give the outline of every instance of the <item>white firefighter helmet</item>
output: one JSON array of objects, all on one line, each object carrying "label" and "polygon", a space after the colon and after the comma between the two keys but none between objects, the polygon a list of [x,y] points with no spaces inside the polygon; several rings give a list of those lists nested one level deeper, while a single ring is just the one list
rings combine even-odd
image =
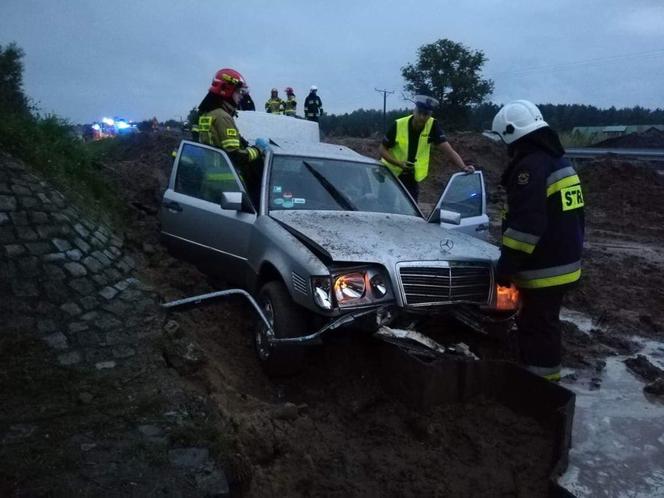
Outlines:
[{"label": "white firefighter helmet", "polygon": [[310,88],[310,91],[317,91],[318,89],[316,85],[312,85]]},{"label": "white firefighter helmet", "polygon": [[506,144],[510,144],[530,133],[540,128],[548,126],[539,109],[532,102],[525,100],[517,100],[507,104],[501,108],[494,118],[492,125],[492,132],[499,135]]}]

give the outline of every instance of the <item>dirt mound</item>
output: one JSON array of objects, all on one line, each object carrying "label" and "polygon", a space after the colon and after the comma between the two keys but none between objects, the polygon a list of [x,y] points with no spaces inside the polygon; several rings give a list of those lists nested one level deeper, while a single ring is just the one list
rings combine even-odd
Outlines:
[{"label": "dirt mound", "polygon": [[651,128],[641,133],[633,133],[623,136],[607,139],[592,145],[592,147],[604,147],[627,148],[664,148],[664,131],[661,131],[655,128]]},{"label": "dirt mound", "polygon": [[587,225],[592,228],[621,233],[629,232],[632,236],[645,241],[661,241],[664,235],[664,176],[661,170],[654,169],[646,163],[609,158],[605,158],[585,163],[577,168],[582,182],[585,196]]}]

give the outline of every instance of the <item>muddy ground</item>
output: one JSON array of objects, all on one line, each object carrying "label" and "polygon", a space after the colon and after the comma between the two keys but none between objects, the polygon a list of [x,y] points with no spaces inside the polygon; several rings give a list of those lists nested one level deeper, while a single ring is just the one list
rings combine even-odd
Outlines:
[{"label": "muddy ground", "polygon": [[[169,316],[157,315],[163,334],[152,346],[159,361],[146,358],[161,393],[171,384],[189,393],[190,412],[198,413],[186,438],[176,431],[165,430],[166,451],[187,446],[215,447],[210,451],[226,475],[233,496],[547,496],[551,429],[514,413],[492,401],[481,399],[420,412],[395,401],[385,390],[381,381],[385,373],[373,341],[350,331],[337,336],[313,351],[301,376],[276,382],[264,376],[255,360],[251,335],[255,319],[245,302],[233,301]],[[664,339],[664,256],[661,247],[664,237],[664,176],[651,165],[614,160],[577,164],[586,196],[588,232],[582,284],[567,300],[568,307],[587,313],[606,328],[589,336],[566,324],[564,365],[599,389],[597,376],[605,356],[632,351],[631,334]],[[127,207],[121,229],[135,258],[140,278],[153,286],[159,299],[166,301],[223,287],[223,282],[213,282],[191,265],[172,259],[159,245],[156,215],[172,162],[170,153],[181,137],[166,134],[133,136],[107,154],[104,171],[110,183],[118,187]],[[2,487],[17,496],[48,496],[49,490],[85,489],[88,496],[114,496],[140,489],[164,496],[203,496],[214,493],[197,485],[147,486],[166,477],[162,451],[141,449],[132,453],[133,465],[147,470],[130,482],[147,483],[120,488],[113,476],[95,476],[98,485],[67,489],[54,471],[41,478],[39,488],[25,483],[44,466],[43,458],[27,458],[0,475]],[[476,162],[486,173],[491,213],[497,213],[502,198],[497,185],[506,156],[500,146],[474,134],[453,136],[451,142],[464,159]],[[424,208],[434,203],[452,169],[435,158],[432,174],[421,196]],[[108,412],[107,437],[126,437],[114,421],[119,416],[148,418],[146,414]],[[378,141],[347,139],[335,141],[374,157]],[[200,358],[188,363],[189,355],[171,351],[184,344]],[[5,380],[23,375],[18,367],[5,374]],[[77,483],[76,465],[71,464],[67,475]],[[95,426],[104,424],[103,414],[95,412]],[[73,423],[90,422],[78,405],[82,417]],[[143,410],[158,418],[164,410]],[[424,327],[439,329],[439,322],[429,322]],[[74,463],[79,455],[65,455]],[[119,458],[114,468],[126,466]],[[126,395],[110,392],[111,399]],[[39,385],[31,396],[39,397]]]}]

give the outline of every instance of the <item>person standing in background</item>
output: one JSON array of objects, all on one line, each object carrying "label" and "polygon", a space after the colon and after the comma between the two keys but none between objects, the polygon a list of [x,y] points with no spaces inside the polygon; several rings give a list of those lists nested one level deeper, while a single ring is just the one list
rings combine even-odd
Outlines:
[{"label": "person standing in background", "polygon": [[312,85],[310,89],[310,93],[306,98],[304,103],[304,107],[305,117],[307,120],[319,122],[319,117],[323,114],[323,106],[322,102],[320,98],[317,94],[318,89],[316,85]]},{"label": "person standing in background", "polygon": [[397,119],[387,132],[379,148],[382,163],[386,166],[399,178],[416,202],[419,196],[419,183],[425,180],[428,175],[431,144],[437,146],[449,160],[462,170],[472,174],[475,168],[471,165],[466,165],[459,155],[450,145],[437,119],[433,118],[433,112],[438,103],[436,99],[423,95],[419,95],[414,97],[415,107],[412,115]]},{"label": "person standing in background", "polygon": [[293,88],[288,86],[285,90],[287,98],[284,104],[284,114],[288,116],[295,117],[296,115],[296,111],[297,103]]},{"label": "person standing in background", "polygon": [[255,111],[255,105],[250,95],[249,89],[247,88],[243,90],[242,97],[240,101],[238,106],[238,110],[247,111]]},{"label": "person standing in background", "polygon": [[265,110],[267,113],[278,114],[284,114],[284,104],[283,100],[279,98],[278,94],[278,90],[276,88],[272,88],[271,93],[271,97],[266,101],[265,106]]}]

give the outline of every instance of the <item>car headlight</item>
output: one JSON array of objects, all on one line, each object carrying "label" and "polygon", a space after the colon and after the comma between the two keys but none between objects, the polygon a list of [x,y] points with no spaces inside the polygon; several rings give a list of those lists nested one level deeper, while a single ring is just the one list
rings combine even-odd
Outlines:
[{"label": "car headlight", "polygon": [[377,274],[372,277],[370,281],[371,287],[375,295],[380,298],[384,297],[387,293],[387,285],[382,275],[381,274]]},{"label": "car headlight", "polygon": [[346,304],[351,301],[359,299],[364,296],[366,288],[365,278],[366,274],[363,272],[354,272],[352,273],[344,274],[337,276],[334,282],[334,291],[337,302],[341,305]]},{"label": "car headlight", "polygon": [[330,279],[329,277],[314,277],[312,280],[313,292],[314,300],[318,306],[326,310],[332,309],[332,301]]}]

